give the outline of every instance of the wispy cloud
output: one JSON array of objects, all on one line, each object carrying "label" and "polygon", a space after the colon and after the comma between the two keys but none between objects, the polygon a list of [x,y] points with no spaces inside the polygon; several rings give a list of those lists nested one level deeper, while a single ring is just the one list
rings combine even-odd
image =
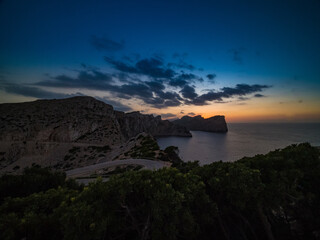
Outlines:
[{"label": "wispy cloud", "polygon": [[212,90],[195,98],[191,101],[192,104],[197,105],[207,105],[209,101],[214,101],[223,102],[223,99],[226,99],[231,98],[235,96],[246,96],[253,93],[263,91],[263,90],[271,87],[272,86],[255,84],[254,85],[242,84],[237,84],[234,88],[228,87],[221,88],[220,91],[215,92],[217,91]]},{"label": "wispy cloud", "polygon": [[267,97],[265,95],[261,94],[255,94],[254,97],[259,98]]},{"label": "wispy cloud", "polygon": [[32,97],[42,99],[55,99],[72,97],[82,95],[80,94],[66,94],[49,91],[41,89],[41,88],[30,86],[20,84],[10,83],[1,80],[0,85],[0,89],[4,90],[5,92],[15,94],[22,95],[28,97]]},{"label": "wispy cloud", "polygon": [[213,83],[215,83],[215,78],[218,76],[216,74],[212,73],[208,74],[206,76],[209,81]]}]

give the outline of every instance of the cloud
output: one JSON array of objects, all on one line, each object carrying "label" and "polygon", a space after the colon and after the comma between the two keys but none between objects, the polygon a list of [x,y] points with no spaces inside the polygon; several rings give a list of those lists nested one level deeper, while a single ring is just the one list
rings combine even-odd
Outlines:
[{"label": "cloud", "polygon": [[97,49],[99,51],[119,51],[124,49],[124,42],[117,42],[107,38],[99,37],[98,37],[94,35],[92,37],[91,35],[90,41],[91,45]]},{"label": "cloud", "polygon": [[190,116],[195,116],[197,115],[193,112],[191,112],[186,115]]},{"label": "cloud", "polygon": [[191,73],[181,73],[183,74],[179,74],[177,77],[170,79],[169,84],[170,86],[177,87],[183,87],[188,84],[192,82],[197,82],[195,81],[201,82],[203,81],[202,78],[199,77]]},{"label": "cloud", "polygon": [[172,69],[168,68],[165,68],[163,65],[163,61],[153,58],[149,58],[151,59],[145,59],[141,60],[136,63],[136,67],[140,73],[156,78],[172,78],[175,74],[175,73]]},{"label": "cloud", "polygon": [[202,82],[203,80],[202,78],[192,73],[186,73],[182,71],[179,73],[169,67],[174,64],[168,64],[166,65],[161,57],[144,58],[139,60],[135,63],[123,61],[116,60],[110,57],[104,57],[105,61],[111,65],[115,69],[125,74],[136,74],[148,77],[152,79],[156,79],[157,80],[161,79],[167,82],[170,86],[183,88],[186,85],[192,82]]},{"label": "cloud", "polygon": [[[53,77],[51,77],[47,80],[42,81],[32,84],[35,86],[62,88],[82,88],[103,91],[107,91],[115,97],[128,100],[134,98],[141,99],[145,103],[157,108],[162,108],[181,105],[183,100],[177,92],[167,91],[164,82],[160,79],[155,79],[147,81],[137,80],[135,82],[127,81],[123,84],[119,84],[120,82],[115,83],[113,79],[114,75],[113,75],[96,70],[79,70],[77,75],[73,77],[66,75],[60,75]],[[124,112],[127,107],[119,106]]]},{"label": "cloud", "polygon": [[215,82],[215,79],[217,75],[213,73],[214,74],[208,74],[206,75],[207,79],[211,82]]},{"label": "cloud", "polygon": [[123,61],[115,60],[114,58],[108,57],[104,57],[104,60],[111,65],[115,69],[125,73],[138,73],[138,72],[135,67],[131,66],[127,63]]},{"label": "cloud", "polygon": [[8,82],[1,81],[1,85],[0,88],[6,92],[9,93],[21,95],[23,96],[36,98],[41,99],[56,99],[65,98],[82,95],[81,93],[73,94],[56,93],[56,92],[47,91],[37,87],[32,87],[20,84],[10,83],[6,83]]},{"label": "cloud", "polygon": [[[8,93],[16,94],[28,97],[31,97],[41,99],[59,99],[72,97],[77,96],[86,96],[86,95],[80,92],[78,92],[74,94],[68,94],[60,93],[44,90],[38,87],[24,85],[5,82],[6,81],[0,81],[0,89],[1,89]],[[92,96],[99,100],[111,105],[117,110],[122,111],[130,111],[133,109],[132,108],[128,106],[121,103],[122,102],[112,100],[106,97],[104,97]]]},{"label": "cloud", "polygon": [[[225,103],[224,99],[231,98],[238,95],[240,101],[249,99],[247,95],[255,93],[255,97],[260,97],[263,95],[258,93],[271,86],[254,84],[255,85],[242,84],[238,84],[234,87],[225,87],[217,91],[211,89],[204,94],[198,95],[195,90],[195,86],[191,86],[190,83],[202,81],[197,75],[183,72],[170,79],[155,78],[155,76],[164,76],[167,74],[162,61],[154,58],[155,59],[146,59],[138,61],[135,67],[122,65],[126,71],[136,72],[140,71],[151,76],[148,80],[142,80],[138,78],[133,79],[132,76],[126,76],[126,80],[117,81],[113,78],[118,75],[103,72],[96,68],[83,65],[84,70],[78,71],[76,76],[72,77],[64,74],[53,77],[49,77],[49,79],[35,83],[32,87],[27,87],[24,92],[28,96],[31,94],[36,97],[62,97],[66,96],[54,93],[41,91],[33,86],[64,88],[82,88],[109,92],[113,96],[122,99],[129,100],[134,98],[142,100],[146,104],[156,108],[162,108],[178,106],[183,104],[190,105],[206,105],[210,102]],[[168,90],[168,86],[181,88],[175,92]],[[15,90],[10,89],[7,86],[8,91],[17,91],[19,86],[15,86]],[[125,112],[127,106],[119,106]]]},{"label": "cloud", "polygon": [[174,70],[165,67],[163,62],[161,59],[157,58],[147,58],[140,60],[134,65],[132,65],[122,61],[119,61],[109,57],[105,57],[104,60],[116,69],[122,72],[134,74],[139,74],[147,76],[154,78],[165,78],[169,79],[173,77],[176,74]]},{"label": "cloud", "polygon": [[40,86],[51,87],[75,88],[85,88],[90,89],[103,90],[110,89],[110,84],[113,80],[112,79],[112,75],[96,70],[82,70],[80,71],[79,71],[76,77],[71,77],[69,76],[64,74],[53,77],[50,77],[50,79],[34,83],[34,85]]},{"label": "cloud", "polygon": [[[172,63],[168,63],[164,60],[164,56],[154,54],[150,57],[141,58],[140,56],[134,57],[125,56],[121,58],[111,57],[103,57],[111,68],[105,72],[96,67],[81,63],[81,70],[73,70],[73,74],[62,74],[55,76],[48,75],[47,79],[37,82],[25,89],[26,94],[31,94],[39,96],[43,95],[55,97],[57,93],[45,91],[38,87],[55,88],[71,88],[97,90],[107,92],[111,97],[103,98],[103,101],[110,103],[120,110],[126,111],[132,108],[123,104],[123,102],[133,100],[141,100],[143,105],[156,108],[164,108],[185,105],[208,105],[210,102],[221,103],[231,102],[226,100],[236,96],[241,100],[245,100],[249,99],[248,95],[255,94],[255,97],[262,97],[259,93],[270,86],[254,84],[253,85],[243,84],[238,84],[234,87],[224,87],[218,90],[210,89],[201,94],[196,93],[196,84],[204,81],[200,76],[189,71],[194,70],[194,66],[185,61],[186,55],[174,54]],[[101,38],[93,36],[91,40],[96,47],[100,49],[117,51],[123,49],[123,43],[117,43],[109,39]],[[209,81],[214,82],[216,74],[210,73],[205,76]],[[234,55],[238,55],[243,49],[233,51]],[[112,100],[112,97],[121,101],[118,105]],[[7,88],[11,91],[19,91],[16,85],[14,90]]]},{"label": "cloud", "polygon": [[241,101],[245,101],[251,99],[247,97],[239,97],[238,100]]},{"label": "cloud", "polygon": [[198,105],[199,106],[205,105],[209,104],[206,102],[210,101],[219,100],[217,101],[222,101],[223,93],[221,92],[214,92],[213,90],[209,92],[201,95],[192,100],[193,101],[188,102],[188,104]]},{"label": "cloud", "polygon": [[126,74],[136,74],[154,79],[162,79],[168,81],[169,86],[178,87],[182,87],[191,82],[202,82],[203,80],[202,78],[192,73],[179,72],[175,71],[172,67],[181,69],[185,68],[190,70],[196,68],[190,64],[183,62],[165,64],[164,60],[160,56],[154,57],[141,59],[134,63],[131,59],[128,61],[120,61],[115,59],[111,57],[104,57],[105,61],[112,66],[116,70]]},{"label": "cloud", "polygon": [[226,97],[230,97],[234,95],[237,95],[242,96],[256,92],[260,92],[264,89],[269,88],[271,87],[266,85],[253,84],[255,85],[241,84],[237,84],[235,88],[226,87],[222,88],[223,96]]},{"label": "cloud", "polygon": [[165,88],[164,83],[163,85],[163,81],[159,80],[155,80],[151,81],[148,81],[144,83],[147,84],[150,88],[152,91],[156,92],[160,92],[164,90]]},{"label": "cloud", "polygon": [[218,101],[219,103],[223,102],[223,99],[235,97],[233,96],[245,96],[256,92],[260,92],[264,90],[265,89],[272,87],[271,86],[255,84],[254,85],[242,84],[237,84],[236,87],[232,88],[230,87],[226,87],[222,88],[219,92],[214,92],[216,91],[212,90],[193,99],[189,104],[199,105],[206,105],[211,101]]},{"label": "cloud", "polygon": [[183,79],[172,79],[169,81],[169,85],[175,87],[182,87],[186,85],[187,83],[188,85],[188,81],[187,81]]},{"label": "cloud", "polygon": [[113,93],[120,98],[129,99],[133,97],[136,97],[142,100],[146,103],[153,106],[153,107],[160,108],[172,106],[177,106],[181,105],[180,99],[182,100],[181,96],[175,92],[165,91],[165,87],[161,81],[147,81],[149,82],[134,83],[126,84],[119,86],[113,86],[112,89]]},{"label": "cloud", "polygon": [[181,96],[178,93],[169,91],[158,91],[160,92],[155,92],[159,97],[167,100],[182,100]]},{"label": "cloud", "polygon": [[255,94],[254,97],[258,98],[262,98],[266,96],[262,94]]},{"label": "cloud", "polygon": [[188,85],[185,85],[181,91],[179,92],[181,92],[183,97],[186,98],[190,99],[194,99],[199,95],[195,92],[195,88]]}]

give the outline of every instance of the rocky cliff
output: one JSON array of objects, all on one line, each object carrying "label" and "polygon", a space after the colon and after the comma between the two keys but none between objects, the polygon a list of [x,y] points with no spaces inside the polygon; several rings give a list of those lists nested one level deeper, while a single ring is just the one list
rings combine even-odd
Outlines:
[{"label": "rocky cliff", "polygon": [[54,100],[40,100],[32,102],[9,104],[0,104],[0,141],[26,141],[31,140],[35,141],[58,142],[75,142],[111,144],[124,142],[128,139],[142,132],[149,133],[154,136],[166,136],[170,135],[181,136],[191,136],[189,131],[183,127],[175,125],[168,121],[161,120],[161,117],[154,117],[151,115],[143,115],[138,112],[126,113],[114,111],[112,106],[97,100],[91,97],[73,97],[73,98]]},{"label": "rocky cliff", "polygon": [[205,119],[201,116],[199,115],[194,117],[185,116],[180,119],[173,121],[173,123],[179,126],[183,126],[187,128],[189,130],[198,131],[219,132],[227,132],[228,130],[224,115],[223,117],[218,115]]},{"label": "rocky cliff", "polygon": [[190,132],[184,127],[175,125],[168,121],[164,121],[159,117],[154,117],[151,115],[144,115],[137,112],[127,113],[115,111],[111,105],[106,104],[91,97],[74,97],[72,98],[57,100],[40,100],[32,102],[9,104],[0,104],[0,172],[11,172],[17,169],[22,169],[33,164],[38,164],[42,166],[50,166],[55,168],[68,169],[92,164],[102,161],[111,161],[135,145],[135,136],[141,132],[145,132],[154,136],[166,136],[170,135],[181,136],[191,136]]},{"label": "rocky cliff", "polygon": [[0,141],[28,141],[30,140],[42,142],[79,142],[102,143],[110,144],[120,142],[124,140],[112,106],[106,104],[91,97],[73,97],[73,98],[54,100],[40,100],[32,102],[9,104],[0,104]]},{"label": "rocky cliff", "polygon": [[162,136],[178,136],[191,137],[191,134],[185,127],[173,124],[173,123],[167,120],[162,120],[160,116],[155,117],[152,115],[145,115],[138,112],[125,113],[116,111],[116,116],[121,129],[122,135],[127,138],[133,137],[142,132],[145,132],[157,137]]}]

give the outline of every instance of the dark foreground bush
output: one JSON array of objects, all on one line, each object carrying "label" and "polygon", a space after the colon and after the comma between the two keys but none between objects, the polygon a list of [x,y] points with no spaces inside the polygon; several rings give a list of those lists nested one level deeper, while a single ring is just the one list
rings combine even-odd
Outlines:
[{"label": "dark foreground bush", "polygon": [[[216,162],[202,167],[196,163],[185,163],[177,164],[177,168],[164,169],[157,171],[133,171],[111,177],[108,182],[97,181],[82,189],[64,182],[66,177],[51,172],[52,189],[47,181],[44,188],[40,183],[37,188],[21,193],[15,182],[11,181],[12,187],[19,191],[4,192],[4,189],[10,189],[10,184],[1,178],[0,186],[7,186],[0,191],[7,197],[0,206],[0,239],[171,239],[319,239],[320,233],[320,163],[318,150],[307,144],[291,145],[283,150],[278,150],[265,155],[258,155],[252,158],[245,158],[233,163]],[[30,176],[27,171],[21,177]],[[38,175],[36,170],[33,174]]]}]

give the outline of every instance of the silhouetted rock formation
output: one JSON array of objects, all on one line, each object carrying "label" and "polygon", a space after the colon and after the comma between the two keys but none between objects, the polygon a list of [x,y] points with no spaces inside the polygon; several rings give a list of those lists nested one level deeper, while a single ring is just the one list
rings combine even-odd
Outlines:
[{"label": "silhouetted rock formation", "polygon": [[121,142],[123,140],[120,131],[120,127],[114,114],[113,107],[95,99],[90,97],[73,97],[73,98],[54,100],[39,100],[32,102],[8,104],[0,104],[0,141],[26,141],[31,140],[35,141],[58,142],[78,142],[101,143]]},{"label": "silhouetted rock formation", "polygon": [[135,136],[141,132],[145,132],[150,134],[154,136],[178,136],[191,137],[191,134],[185,127],[173,124],[173,123],[167,120],[162,120],[160,116],[155,117],[152,115],[147,115],[136,112],[125,113],[116,111],[116,115],[123,135],[128,138]]},{"label": "silhouetted rock formation", "polygon": [[176,125],[168,121],[161,120],[161,117],[154,117],[151,115],[144,115],[137,112],[127,113],[115,111],[111,105],[106,104],[91,97],[73,97],[73,98],[54,100],[40,100],[32,102],[8,104],[0,104],[0,172],[12,172],[34,164],[38,164],[42,166],[48,166],[59,169],[69,169],[94,164],[100,161],[110,161],[127,152],[139,143],[136,137],[141,132],[155,136],[191,136],[190,132],[184,127]]},{"label": "silhouetted rock formation", "polygon": [[189,130],[198,131],[219,132],[227,132],[228,130],[226,122],[224,116],[219,116],[219,115],[211,117],[207,119],[205,119],[201,116],[200,115],[193,117],[185,116],[180,119],[173,121],[174,124],[186,127]]},{"label": "silhouetted rock formation", "polygon": [[38,100],[33,102],[6,104],[0,104],[0,141],[29,141],[27,140],[46,142],[73,142],[113,144],[122,143],[134,136],[142,132],[149,133],[154,136],[192,136],[186,128],[175,125],[168,121],[161,120],[161,117],[154,117],[151,115],[143,115],[138,112],[126,113],[114,111],[112,106],[97,100],[91,97],[73,97],[73,98],[54,100]]}]

